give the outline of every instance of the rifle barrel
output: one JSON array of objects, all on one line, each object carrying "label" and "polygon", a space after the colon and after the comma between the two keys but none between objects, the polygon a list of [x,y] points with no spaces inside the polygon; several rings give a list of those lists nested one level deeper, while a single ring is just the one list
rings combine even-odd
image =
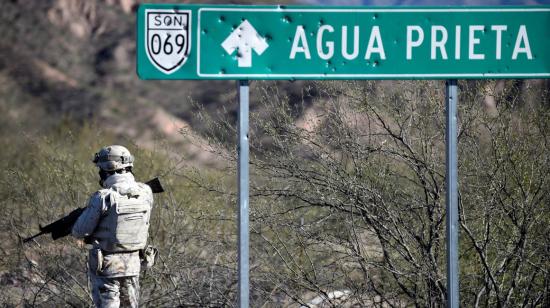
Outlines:
[{"label": "rifle barrel", "polygon": [[42,235],[46,233],[47,232],[42,231],[30,237],[23,239],[23,243],[26,243],[32,240],[37,237]]}]

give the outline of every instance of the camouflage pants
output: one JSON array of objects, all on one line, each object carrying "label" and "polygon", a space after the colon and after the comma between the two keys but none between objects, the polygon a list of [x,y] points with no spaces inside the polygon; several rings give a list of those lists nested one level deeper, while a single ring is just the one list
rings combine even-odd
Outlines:
[{"label": "camouflage pants", "polygon": [[139,277],[135,276],[111,278],[104,277],[91,274],[92,295],[95,306],[99,308],[124,307],[138,307],[139,293]]}]

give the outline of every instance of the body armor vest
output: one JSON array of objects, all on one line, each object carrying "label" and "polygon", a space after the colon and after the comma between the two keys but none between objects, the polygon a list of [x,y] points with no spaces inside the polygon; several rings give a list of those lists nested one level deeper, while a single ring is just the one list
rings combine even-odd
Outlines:
[{"label": "body armor vest", "polygon": [[147,193],[143,184],[139,183],[135,188],[124,194],[122,194],[115,190],[109,188],[108,193],[105,197],[105,201],[110,203],[107,210],[98,225],[92,236],[98,242],[101,249],[108,252],[124,252],[140,250],[146,247],[148,234],[149,222],[151,211],[151,205]]}]

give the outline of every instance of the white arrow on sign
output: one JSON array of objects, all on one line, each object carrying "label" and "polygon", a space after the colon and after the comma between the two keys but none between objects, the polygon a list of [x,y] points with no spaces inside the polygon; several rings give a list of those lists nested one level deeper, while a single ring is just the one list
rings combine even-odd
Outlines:
[{"label": "white arrow on sign", "polygon": [[245,19],[224,41],[221,45],[227,53],[231,55],[237,48],[238,52],[238,67],[252,67],[252,49],[259,55],[260,55],[267,49],[268,45],[264,38],[260,36],[254,27]]}]

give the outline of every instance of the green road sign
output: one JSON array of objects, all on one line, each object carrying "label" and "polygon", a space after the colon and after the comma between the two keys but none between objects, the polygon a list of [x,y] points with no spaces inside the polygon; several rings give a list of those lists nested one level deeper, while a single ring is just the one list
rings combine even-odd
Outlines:
[{"label": "green road sign", "polygon": [[270,6],[221,6],[144,4],[139,7],[137,18],[137,72],[142,79],[415,79],[550,78],[550,7],[502,7],[378,8],[356,7]]}]

